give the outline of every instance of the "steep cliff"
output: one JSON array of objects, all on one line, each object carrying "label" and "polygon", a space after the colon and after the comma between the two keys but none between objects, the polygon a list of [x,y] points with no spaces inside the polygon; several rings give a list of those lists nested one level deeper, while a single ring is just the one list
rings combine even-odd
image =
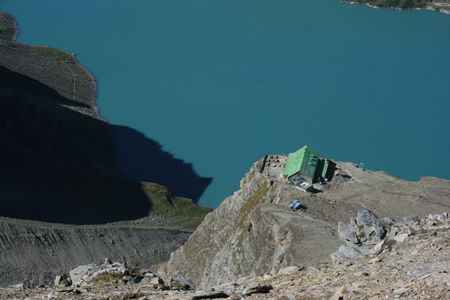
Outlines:
[{"label": "steep cliff", "polygon": [[[0,285],[22,282],[36,284],[49,283],[56,272],[65,272],[77,265],[99,260],[107,256],[133,265],[140,264],[146,266],[167,260],[170,253],[182,244],[210,209],[196,205],[193,200],[199,197],[211,180],[197,175],[190,165],[163,151],[158,143],[130,128],[110,124],[102,119],[95,104],[97,89],[96,81],[90,72],[78,63],[74,55],[48,47],[30,46],[15,42],[18,31],[14,17],[0,12],[0,218]],[[183,175],[185,185],[162,186],[169,181],[156,181],[162,167],[166,173]]]},{"label": "steep cliff", "polygon": [[[448,210],[450,206],[450,181],[434,178],[423,178],[417,182],[409,182],[391,176],[386,173],[360,169],[351,163],[336,162],[336,170],[331,182],[324,186],[315,184],[316,193],[305,193],[280,180],[272,182],[260,172],[261,160],[253,165],[249,172],[241,181],[241,189],[228,198],[215,210],[208,214],[189,239],[181,248],[172,253],[170,260],[159,268],[159,272],[168,277],[181,277],[191,281],[198,287],[203,288],[234,280],[240,277],[261,275],[268,273],[275,274],[283,267],[294,265],[308,265],[329,259],[329,255],[338,248],[337,225],[340,220],[346,222],[361,209],[368,209],[379,215],[396,218],[408,215],[423,215]],[[295,198],[304,204],[304,209],[293,211],[288,208],[288,204]]]}]

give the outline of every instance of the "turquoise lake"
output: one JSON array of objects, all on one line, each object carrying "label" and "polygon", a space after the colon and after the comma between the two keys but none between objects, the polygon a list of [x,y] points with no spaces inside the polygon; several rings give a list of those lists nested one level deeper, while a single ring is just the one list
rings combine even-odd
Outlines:
[{"label": "turquoise lake", "polygon": [[99,84],[98,104],[103,117],[113,124],[129,126],[160,143],[164,150],[192,165],[200,176],[214,178],[198,202],[213,208],[239,188],[239,181],[254,162],[267,153],[290,153],[307,144],[317,149],[322,156],[344,161],[364,161],[369,169],[382,170],[404,179],[417,180],[422,176],[433,176],[450,179],[450,16],[429,11],[402,11],[343,4],[337,0],[285,1],[254,0],[250,1],[170,0],[151,1],[85,0],[2,0],[0,9],[14,14],[21,29],[19,42],[36,45],[46,45],[76,53],[78,60],[94,74]]}]

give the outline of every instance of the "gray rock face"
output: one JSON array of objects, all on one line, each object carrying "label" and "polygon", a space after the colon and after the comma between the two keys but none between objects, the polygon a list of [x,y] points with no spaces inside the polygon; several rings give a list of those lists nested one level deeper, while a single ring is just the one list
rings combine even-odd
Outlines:
[{"label": "gray rock face", "polygon": [[[27,222],[0,218],[0,285],[7,285],[25,281],[25,285],[52,284],[56,275],[64,274],[76,266],[102,261],[104,257],[109,257],[113,260],[126,262],[130,267],[149,267],[153,264],[161,263],[169,258],[170,253],[182,245],[191,233],[173,230],[136,228],[115,226],[78,226],[58,225],[36,222]],[[81,269],[74,273],[75,282],[80,279],[75,273],[83,274]]]}]

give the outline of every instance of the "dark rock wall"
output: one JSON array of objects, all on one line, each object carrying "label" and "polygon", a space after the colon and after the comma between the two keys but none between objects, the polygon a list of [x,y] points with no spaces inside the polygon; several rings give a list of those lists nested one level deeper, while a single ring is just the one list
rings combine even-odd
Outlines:
[{"label": "dark rock wall", "polygon": [[137,266],[149,268],[151,264],[156,264],[169,259],[169,254],[185,242],[191,233],[171,230],[110,226],[76,226],[58,225],[33,222],[20,222],[8,219],[0,219],[0,285],[5,285],[23,282],[27,285],[52,284],[55,276],[66,273],[77,266],[95,262],[101,262],[106,256],[115,261],[126,262],[129,267]]}]

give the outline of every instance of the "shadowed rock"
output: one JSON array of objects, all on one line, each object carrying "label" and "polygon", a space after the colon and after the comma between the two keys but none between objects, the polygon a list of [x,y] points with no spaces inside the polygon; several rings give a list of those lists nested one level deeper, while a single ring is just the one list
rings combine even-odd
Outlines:
[{"label": "shadowed rock", "polygon": [[[36,80],[0,66],[0,140],[2,144],[0,151],[0,191],[2,195],[0,206],[1,215],[6,217],[78,224],[96,224],[145,217],[151,209],[151,203],[138,181],[155,181],[159,183],[169,183],[173,190],[187,196],[199,197],[211,180],[197,176],[191,166],[161,150],[159,144],[132,129],[111,125],[97,118],[91,117],[95,112],[91,105],[62,97],[57,91]],[[179,174],[180,177],[174,176],[172,181],[158,179],[163,162],[166,174]],[[82,109],[85,113],[80,113],[77,109]]]}]

